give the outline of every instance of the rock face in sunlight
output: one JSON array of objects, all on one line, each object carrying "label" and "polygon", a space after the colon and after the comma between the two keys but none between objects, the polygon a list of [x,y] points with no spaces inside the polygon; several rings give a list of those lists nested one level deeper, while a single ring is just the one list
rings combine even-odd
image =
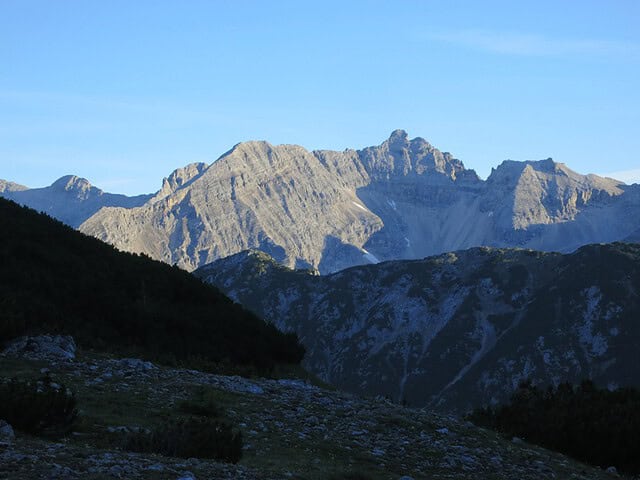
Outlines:
[{"label": "rock face in sunlight", "polygon": [[261,252],[244,252],[200,268],[195,273],[282,330],[296,332],[306,348],[305,366],[323,379],[344,389],[369,394],[380,394],[415,405],[462,411],[474,406],[504,401],[523,379],[554,384],[565,381],[577,383],[588,377],[604,387],[639,386],[640,372],[634,340],[640,335],[638,321],[640,313],[640,245],[618,243],[609,245],[588,245],[571,254],[545,253],[528,250],[478,248],[412,261],[396,261],[352,268],[323,277],[285,268]]},{"label": "rock face in sunlight", "polygon": [[131,197],[123,195],[107,193],[91,185],[86,179],[71,175],[67,175],[54,182],[51,186],[47,187],[30,189],[13,183],[0,180],[0,195],[16,202],[47,214],[73,227],[77,227],[103,207],[108,206],[117,206],[131,208],[142,205],[151,198],[151,195],[142,195]]},{"label": "rock face in sunlight", "polygon": [[172,173],[153,197],[120,198],[105,202],[108,195],[86,186],[81,179],[67,177],[46,188],[7,193],[3,195],[48,213],[123,250],[145,254],[189,270],[247,249],[260,249],[286,266],[300,268],[314,267],[324,274],[351,266],[395,259],[412,259],[475,246],[522,247],[568,252],[588,243],[623,240],[640,228],[640,185],[627,186],[615,180],[577,173],[551,159],[525,162],[505,161],[484,181],[450,154],[442,152],[421,138],[410,139],[405,131],[396,130],[381,145],[357,150],[310,152],[296,145],[274,145],[258,141],[239,143],[212,164],[191,164]]},{"label": "rock face in sunlight", "polygon": [[29,188],[28,187],[12,182],[0,179],[0,193],[2,193],[7,192],[7,193],[11,192],[27,190]]}]

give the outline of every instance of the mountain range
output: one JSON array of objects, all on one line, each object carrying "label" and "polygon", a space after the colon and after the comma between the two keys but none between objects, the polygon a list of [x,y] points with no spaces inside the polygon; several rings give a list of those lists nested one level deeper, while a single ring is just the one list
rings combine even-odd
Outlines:
[{"label": "mountain range", "polygon": [[70,226],[77,228],[87,219],[103,207],[115,207],[134,208],[142,205],[152,197],[151,195],[140,195],[132,197],[118,194],[107,193],[91,185],[88,180],[72,175],[66,175],[57,180],[51,186],[31,189],[25,186],[10,182],[0,180],[0,196],[37,210],[57,219]]},{"label": "mountain range", "polygon": [[550,159],[538,161],[503,161],[485,181],[447,152],[442,152],[421,138],[410,139],[405,131],[396,130],[381,145],[357,150],[311,152],[294,145],[274,145],[261,141],[239,143],[212,164],[196,163],[173,171],[156,194],[128,197],[104,193],[85,180],[73,176],[63,177],[48,188],[32,189],[0,181],[0,195],[45,212],[125,251],[147,254],[153,258],[190,270],[247,249],[259,249],[290,268],[314,268],[325,275],[351,266],[395,259],[413,259],[476,246],[521,247],[549,251],[570,252],[584,244],[637,239],[640,234],[640,185],[629,186],[613,179],[579,174]]},{"label": "mountain range", "polygon": [[296,333],[306,348],[305,367],[328,382],[346,390],[369,395],[382,395],[414,405],[462,412],[478,406],[504,402],[523,379],[546,385],[591,379],[603,387],[640,386],[640,365],[636,339],[640,337],[640,245],[634,244],[587,245],[570,254],[548,253],[519,249],[474,248],[418,260],[393,261],[349,268],[334,274],[319,276],[312,271],[290,270],[260,251],[242,252],[196,270],[196,274],[283,331]]}]

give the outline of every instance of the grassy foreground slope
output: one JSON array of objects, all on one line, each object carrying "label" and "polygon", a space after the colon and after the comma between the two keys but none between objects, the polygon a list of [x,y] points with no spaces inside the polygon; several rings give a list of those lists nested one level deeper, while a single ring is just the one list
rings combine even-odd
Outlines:
[{"label": "grassy foreground slope", "polygon": [[263,370],[277,363],[298,363],[305,352],[293,334],[286,335],[233,302],[219,291],[181,270],[143,256],[121,252],[109,245],[80,233],[45,215],[0,198],[0,329],[0,343],[22,334],[59,332],[73,335],[82,346],[111,351],[131,352],[153,359],[173,363],[196,362],[202,366],[220,364],[254,367]]}]

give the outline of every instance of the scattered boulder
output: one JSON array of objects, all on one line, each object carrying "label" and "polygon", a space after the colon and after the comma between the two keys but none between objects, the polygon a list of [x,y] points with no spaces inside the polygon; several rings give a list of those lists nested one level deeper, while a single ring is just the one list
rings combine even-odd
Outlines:
[{"label": "scattered boulder", "polygon": [[0,443],[11,443],[15,437],[15,434],[11,425],[4,420],[0,419]]},{"label": "scattered boulder", "polygon": [[76,344],[73,337],[60,335],[41,335],[37,336],[25,336],[14,339],[8,343],[2,353],[3,356],[13,356],[22,357],[35,360],[53,360],[64,361],[73,360],[76,355]]},{"label": "scattered boulder", "polygon": [[137,370],[135,371],[144,370],[152,370],[157,368],[152,362],[146,361],[140,359],[132,358],[125,358],[118,361],[118,366],[123,369],[130,370]]},{"label": "scattered boulder", "polygon": [[195,475],[191,472],[189,471],[187,471],[183,473],[176,479],[179,480],[196,480],[196,479]]}]

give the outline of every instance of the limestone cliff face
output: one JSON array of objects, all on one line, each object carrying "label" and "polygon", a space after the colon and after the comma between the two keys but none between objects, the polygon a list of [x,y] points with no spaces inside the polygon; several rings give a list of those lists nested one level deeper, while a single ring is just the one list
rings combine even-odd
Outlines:
[{"label": "limestone cliff face", "polygon": [[588,243],[625,239],[640,227],[640,199],[637,186],[628,187],[612,179],[581,175],[552,160],[502,163],[485,182],[451,155],[440,151],[421,138],[410,139],[405,131],[396,130],[381,145],[357,150],[310,152],[299,146],[252,142],[240,143],[211,165],[195,164],[173,172],[157,195],[143,206],[132,209],[105,208],[85,222],[81,230],[130,251],[142,252],[190,270],[209,262],[251,248],[264,251],[288,267],[314,267],[324,274],[355,265],[394,259],[411,259],[481,245],[504,247],[515,246],[568,252]]},{"label": "limestone cliff face", "polygon": [[505,160],[485,182],[450,154],[442,152],[421,138],[410,139],[405,131],[396,130],[380,145],[357,150],[310,152],[296,145],[274,145],[258,141],[238,144],[211,165],[201,163],[184,166],[167,177],[156,195],[132,199],[106,194],[75,177],[62,178],[51,187],[1,194],[44,211],[124,250],[136,252],[191,270],[209,262],[251,248],[264,251],[288,267],[314,267],[324,274],[355,265],[395,259],[412,259],[475,246],[522,247],[569,252],[584,244],[626,239],[640,228],[640,188],[593,175],[581,175],[552,160],[518,162]]},{"label": "limestone cliff face", "polygon": [[[409,140],[405,131],[395,131],[382,145],[361,150],[310,152],[299,146],[289,145],[274,146],[266,142],[249,142],[238,144],[209,167],[203,165],[189,166],[166,179],[160,192],[148,203],[136,209],[104,209],[85,222],[80,229],[126,250],[144,252],[155,258],[189,269],[249,248],[264,250],[283,264],[294,267],[314,267],[324,273],[338,270],[352,265],[378,261],[377,255],[368,251],[366,244],[377,245],[382,259],[401,253],[411,256],[411,252],[404,252],[408,242],[400,237],[402,249],[398,252],[396,238],[387,239],[386,225],[382,217],[394,204],[394,200],[380,197],[392,191],[398,201],[412,204],[435,195],[430,191],[454,189],[459,177],[477,185],[481,181],[449,154],[442,153],[420,138]],[[371,241],[378,232],[381,240]]]},{"label": "limestone cliff face", "polygon": [[[246,142],[236,146],[188,184],[135,209],[104,209],[82,225],[80,230],[94,235],[123,249],[148,253],[153,257],[190,269],[247,248],[260,248],[289,266],[319,266],[325,251],[335,252],[335,258],[346,257],[346,265],[361,262],[363,254],[359,249],[373,232],[383,227],[380,219],[360,204],[354,189],[338,182],[317,156],[300,147],[291,145],[273,146],[265,142]],[[333,270],[338,260],[333,260],[328,270]]]},{"label": "limestone cliff face", "polygon": [[517,230],[525,229],[533,225],[545,225],[575,220],[579,213],[590,203],[606,203],[608,199],[624,194],[623,183],[612,179],[599,177],[595,175],[581,175],[569,169],[563,164],[548,159],[534,162],[530,161],[522,162],[506,161],[493,171],[487,182],[487,192],[484,197],[493,203],[492,207],[499,210],[505,227],[510,226]]},{"label": "limestone cliff face", "polygon": [[28,189],[28,187],[12,182],[0,179],[0,193],[6,192],[10,192],[26,190]]}]

